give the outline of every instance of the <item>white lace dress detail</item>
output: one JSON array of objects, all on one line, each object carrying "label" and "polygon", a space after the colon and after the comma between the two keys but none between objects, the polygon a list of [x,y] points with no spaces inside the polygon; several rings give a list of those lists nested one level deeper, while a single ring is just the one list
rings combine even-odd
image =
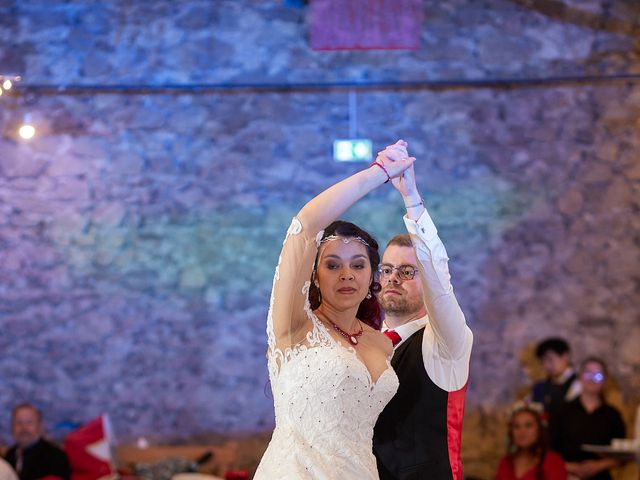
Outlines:
[{"label": "white lace dress detail", "polygon": [[[311,323],[303,341],[282,351],[277,348],[273,328],[273,316],[274,299],[273,292],[267,323],[269,372],[274,401],[276,425],[271,441],[253,478],[258,480],[297,479],[332,480],[355,479],[359,480],[378,479],[375,457],[372,452],[373,427],[380,413],[398,389],[397,377],[390,364],[374,383],[369,372],[357,356],[354,348],[347,348],[335,340],[311,310],[307,299],[310,282],[306,280],[299,291],[304,299],[303,309]],[[295,217],[286,237],[299,234],[302,228]],[[274,279],[274,288],[279,279],[280,260]]]}]

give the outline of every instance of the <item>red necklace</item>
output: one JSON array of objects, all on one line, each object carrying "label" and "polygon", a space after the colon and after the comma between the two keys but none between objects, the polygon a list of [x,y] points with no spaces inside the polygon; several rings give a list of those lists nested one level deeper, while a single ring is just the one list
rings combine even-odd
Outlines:
[{"label": "red necklace", "polygon": [[363,333],[363,328],[361,323],[360,325],[360,331],[355,333],[349,333],[343,330],[336,324],[332,321],[329,318],[325,317],[327,320],[334,328],[337,331],[344,337],[355,347],[358,343],[358,339]]}]

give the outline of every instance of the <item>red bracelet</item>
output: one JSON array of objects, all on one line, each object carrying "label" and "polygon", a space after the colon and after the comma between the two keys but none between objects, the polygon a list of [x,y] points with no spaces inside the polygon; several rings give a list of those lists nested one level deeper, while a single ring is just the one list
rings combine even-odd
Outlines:
[{"label": "red bracelet", "polygon": [[386,175],[387,176],[387,180],[383,183],[388,183],[391,179],[391,178],[386,169],[382,164],[376,161],[374,161],[370,166],[376,165],[382,169]]}]

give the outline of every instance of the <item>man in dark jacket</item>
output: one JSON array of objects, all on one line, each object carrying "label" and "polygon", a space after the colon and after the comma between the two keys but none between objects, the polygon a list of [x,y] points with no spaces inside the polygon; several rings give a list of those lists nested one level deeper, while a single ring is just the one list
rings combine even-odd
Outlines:
[{"label": "man in dark jacket", "polygon": [[51,476],[58,477],[64,480],[69,480],[71,475],[70,465],[66,454],[58,447],[43,438],[42,414],[34,405],[24,403],[17,406],[13,410],[11,419],[13,436],[16,443],[7,452],[6,459],[19,475],[20,480],[36,480],[43,477]]},{"label": "man in dark jacket", "polygon": [[567,341],[558,337],[543,339],[536,347],[536,355],[544,368],[547,378],[535,384],[532,389],[531,400],[543,405],[549,421],[551,421],[556,413],[565,403],[578,397],[581,392],[581,385],[573,368],[571,362],[570,348]]}]

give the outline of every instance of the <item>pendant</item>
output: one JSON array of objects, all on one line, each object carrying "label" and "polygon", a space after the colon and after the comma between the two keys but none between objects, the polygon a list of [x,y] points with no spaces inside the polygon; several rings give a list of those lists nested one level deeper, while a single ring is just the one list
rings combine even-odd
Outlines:
[{"label": "pendant", "polygon": [[358,343],[357,337],[353,336],[355,335],[351,335],[349,336],[349,340],[353,345],[357,345]]}]

